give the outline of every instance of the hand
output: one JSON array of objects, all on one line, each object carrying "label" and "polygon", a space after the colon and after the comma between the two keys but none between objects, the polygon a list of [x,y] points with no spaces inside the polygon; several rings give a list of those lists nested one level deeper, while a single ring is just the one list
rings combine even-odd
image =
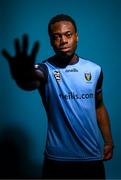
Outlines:
[{"label": "hand", "polygon": [[114,148],[113,144],[106,144],[105,143],[104,148],[103,160],[108,160],[112,159],[113,153],[113,148]]},{"label": "hand", "polygon": [[17,39],[16,38],[14,42],[15,50],[15,56],[12,56],[5,50],[2,51],[3,56],[7,59],[10,66],[12,76],[16,79],[17,78],[23,74],[28,72],[31,71],[34,65],[36,56],[37,54],[37,52],[39,48],[39,44],[37,41],[34,45],[32,51],[30,55],[27,54],[28,48],[28,37],[27,35],[23,35],[22,41],[22,45],[20,47],[20,41]]}]

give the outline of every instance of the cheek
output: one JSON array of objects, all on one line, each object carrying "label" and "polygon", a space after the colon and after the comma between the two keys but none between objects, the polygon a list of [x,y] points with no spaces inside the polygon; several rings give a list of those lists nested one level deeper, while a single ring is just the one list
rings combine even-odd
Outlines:
[{"label": "cheek", "polygon": [[71,45],[73,49],[77,46],[77,39],[72,39],[70,42]]},{"label": "cheek", "polygon": [[58,48],[59,46],[59,42],[55,41],[52,41],[51,44],[53,47]]}]

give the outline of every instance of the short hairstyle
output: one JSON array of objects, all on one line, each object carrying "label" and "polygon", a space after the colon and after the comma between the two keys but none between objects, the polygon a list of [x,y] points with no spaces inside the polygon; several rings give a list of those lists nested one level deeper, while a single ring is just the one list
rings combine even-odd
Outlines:
[{"label": "short hairstyle", "polygon": [[64,21],[68,21],[72,23],[75,29],[75,32],[77,32],[77,27],[75,22],[72,17],[68,16],[70,15],[63,14],[59,14],[55,16],[49,21],[48,28],[48,32],[50,36],[51,34],[51,25],[57,22]]}]

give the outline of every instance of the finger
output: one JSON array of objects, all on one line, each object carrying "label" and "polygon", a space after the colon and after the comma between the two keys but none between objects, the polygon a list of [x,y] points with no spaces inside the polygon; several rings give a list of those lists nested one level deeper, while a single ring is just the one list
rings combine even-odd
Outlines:
[{"label": "finger", "polygon": [[12,57],[6,50],[2,50],[2,54],[6,59],[10,61],[12,58]]},{"label": "finger", "polygon": [[105,160],[110,160],[112,158],[112,154],[110,152],[109,154],[105,154],[103,158]]},{"label": "finger", "polygon": [[20,43],[18,39],[15,39],[14,42],[15,49],[16,53],[17,54],[15,55],[20,54],[21,50],[20,47]]},{"label": "finger", "polygon": [[111,149],[104,149],[104,160],[108,160],[112,158],[112,155],[113,153]]},{"label": "finger", "polygon": [[39,42],[36,42],[32,50],[31,57],[33,61],[32,63],[36,62],[35,61],[36,56],[39,49]]},{"label": "finger", "polygon": [[23,53],[25,53],[26,55],[28,48],[28,37],[25,33],[23,36]]}]

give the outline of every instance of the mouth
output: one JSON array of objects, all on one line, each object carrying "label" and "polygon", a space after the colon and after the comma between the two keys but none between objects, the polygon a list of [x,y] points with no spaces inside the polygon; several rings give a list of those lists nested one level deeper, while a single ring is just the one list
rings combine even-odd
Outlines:
[{"label": "mouth", "polygon": [[60,50],[58,51],[62,52],[66,52],[70,51],[70,47],[62,47],[58,49]]}]

